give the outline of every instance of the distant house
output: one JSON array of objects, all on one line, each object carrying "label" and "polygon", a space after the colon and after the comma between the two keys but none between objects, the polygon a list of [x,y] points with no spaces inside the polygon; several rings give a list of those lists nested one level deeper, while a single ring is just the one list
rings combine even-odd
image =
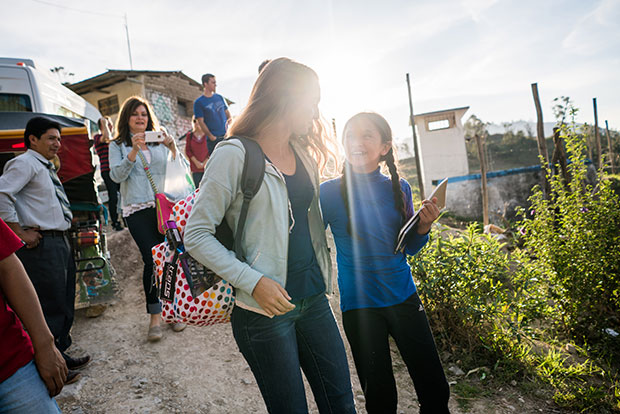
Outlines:
[{"label": "distant house", "polygon": [[110,116],[115,122],[118,115],[120,107],[126,98],[135,95],[145,98],[150,102],[159,121],[173,137],[179,137],[186,132],[191,129],[191,118],[193,114],[193,102],[203,91],[202,85],[180,71],[154,71],[120,70],[110,70],[101,74],[67,86],[99,109],[102,115]]},{"label": "distant house", "polygon": [[465,175],[469,172],[463,125],[461,119],[470,107],[454,108],[415,115],[414,120],[416,128],[424,189],[427,196],[432,192],[433,182],[444,178]]}]

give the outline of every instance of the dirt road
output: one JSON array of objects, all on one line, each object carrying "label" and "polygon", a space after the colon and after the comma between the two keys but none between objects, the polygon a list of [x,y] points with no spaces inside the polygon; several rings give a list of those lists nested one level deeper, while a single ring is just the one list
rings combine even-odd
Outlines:
[{"label": "dirt road", "polygon": [[[118,302],[110,307],[99,318],[86,318],[84,311],[78,311],[72,333],[74,344],[68,352],[75,355],[89,353],[94,359],[83,371],[81,381],[65,387],[57,400],[64,413],[89,413],[266,413],[257,385],[247,364],[238,351],[228,323],[205,328],[190,327],[178,334],[166,328],[163,340],[157,343],[147,343],[146,336],[148,320],[146,315],[141,281],[142,263],[137,249],[128,231],[117,232],[109,233],[108,240],[120,290]],[[473,412],[478,413],[510,413],[541,412],[534,404],[520,402],[518,393],[512,392],[509,397],[472,401],[468,411],[462,411],[453,397],[450,406],[453,413]],[[412,384],[397,353],[393,353],[399,391],[399,413],[416,413],[418,408]],[[363,395],[349,354],[354,394],[359,412],[364,413]],[[340,314],[335,295],[330,301],[340,324]],[[310,412],[318,413],[307,385]]]}]

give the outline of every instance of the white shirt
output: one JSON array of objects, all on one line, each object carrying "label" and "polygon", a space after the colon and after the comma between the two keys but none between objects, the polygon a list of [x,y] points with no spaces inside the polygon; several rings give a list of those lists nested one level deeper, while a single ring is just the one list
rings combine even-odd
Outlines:
[{"label": "white shirt", "polygon": [[66,220],[47,166],[51,162],[34,150],[28,149],[27,152],[11,160],[5,165],[4,172],[0,177],[0,217],[6,222],[18,222],[22,228],[38,227],[42,230],[66,230],[70,228],[71,223]]}]

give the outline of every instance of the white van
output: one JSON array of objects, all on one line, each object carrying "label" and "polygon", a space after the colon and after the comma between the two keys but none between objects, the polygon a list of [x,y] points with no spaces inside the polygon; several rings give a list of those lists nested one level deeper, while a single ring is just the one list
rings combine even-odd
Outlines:
[{"label": "white van", "polygon": [[91,133],[97,129],[97,121],[102,117],[97,108],[75,93],[61,84],[45,71],[39,70],[31,59],[7,58],[0,58],[0,111],[13,112],[33,112],[53,114],[82,119],[88,119]]}]

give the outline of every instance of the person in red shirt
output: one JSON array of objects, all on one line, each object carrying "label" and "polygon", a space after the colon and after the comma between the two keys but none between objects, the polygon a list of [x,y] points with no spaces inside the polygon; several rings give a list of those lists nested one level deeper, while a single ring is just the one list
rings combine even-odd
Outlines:
[{"label": "person in red shirt", "polygon": [[198,124],[197,119],[193,115],[192,120],[193,126],[191,131],[186,134],[186,140],[185,153],[190,162],[191,171],[195,186],[198,187],[203,176],[206,163],[210,155],[207,146],[206,137]]},{"label": "person in red shirt", "polygon": [[[68,370],[64,359],[54,342],[54,338],[46,323],[36,292],[22,264],[14,253],[25,245],[18,236],[0,218],[0,339],[0,412],[60,413],[58,406],[52,397],[60,393],[67,379]],[[28,331],[29,335],[23,330],[22,323]]]},{"label": "person in red shirt", "polygon": [[94,148],[100,160],[100,172],[108,193],[108,207],[110,215],[112,228],[117,231],[122,230],[122,226],[118,216],[118,193],[120,188],[119,184],[115,182],[110,178],[109,156],[109,143],[113,134],[113,124],[110,118],[106,117],[99,119],[98,123],[101,133],[94,136]]}]

